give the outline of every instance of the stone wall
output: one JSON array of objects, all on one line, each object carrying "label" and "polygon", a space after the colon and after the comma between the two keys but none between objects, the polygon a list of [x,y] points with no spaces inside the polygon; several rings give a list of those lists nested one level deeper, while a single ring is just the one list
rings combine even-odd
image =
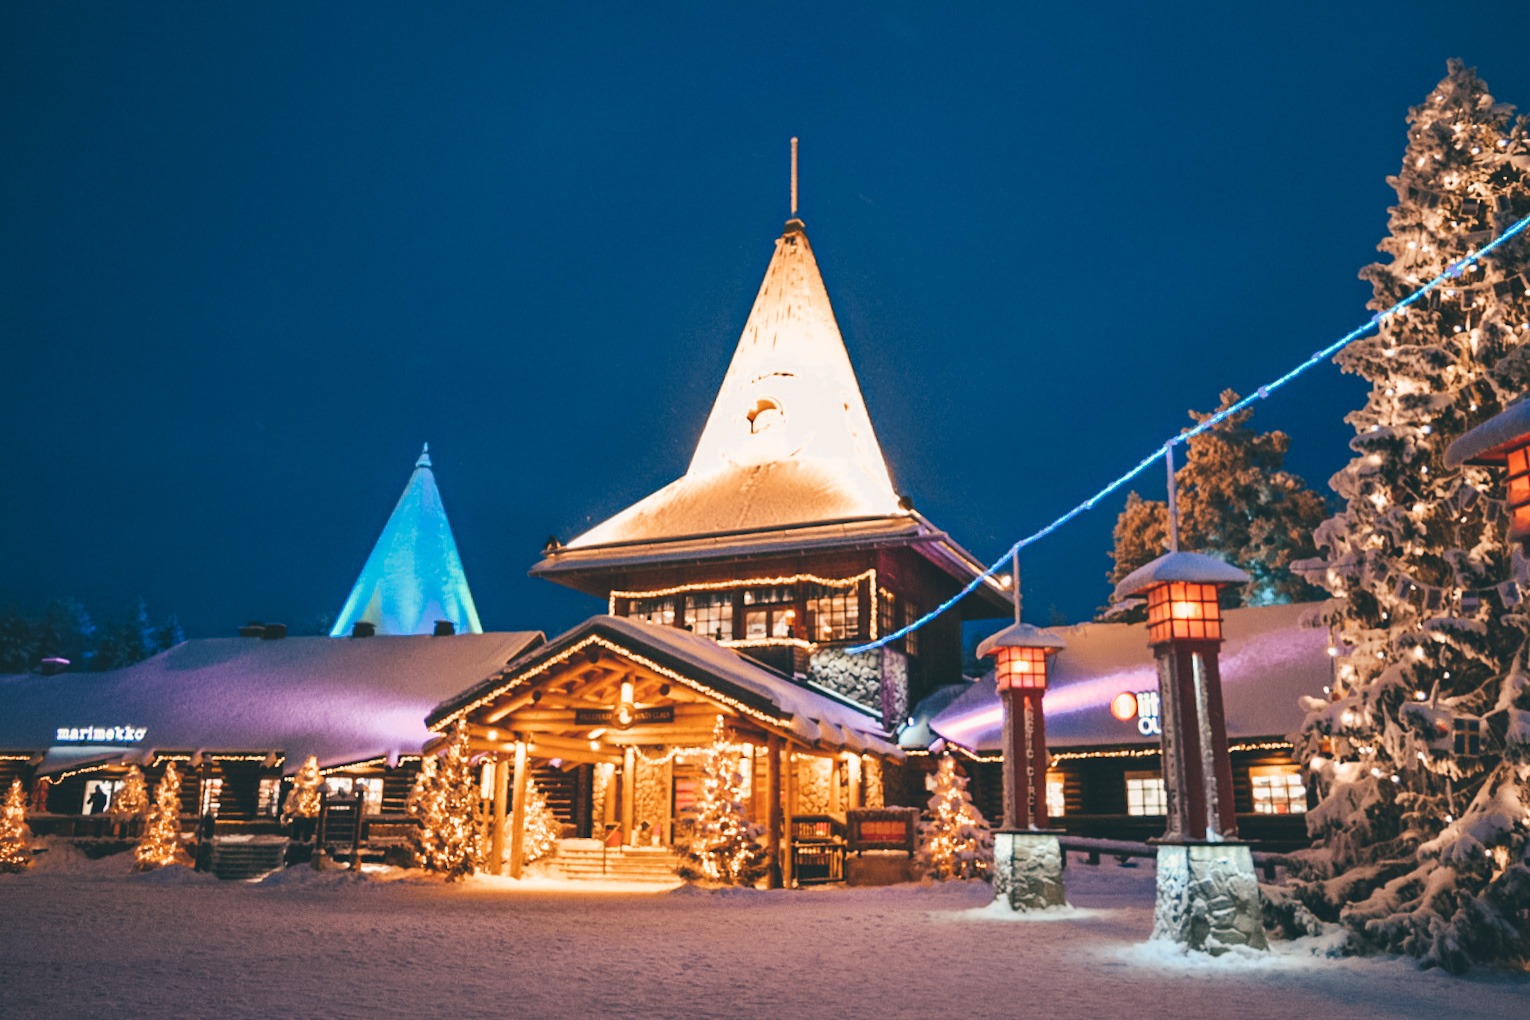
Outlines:
[{"label": "stone wall", "polygon": [[809,660],[808,677],[811,682],[880,714],[889,729],[895,729],[906,719],[908,708],[908,666],[906,656],[901,651],[885,648],[854,655],[839,647],[827,647],[816,650]]}]

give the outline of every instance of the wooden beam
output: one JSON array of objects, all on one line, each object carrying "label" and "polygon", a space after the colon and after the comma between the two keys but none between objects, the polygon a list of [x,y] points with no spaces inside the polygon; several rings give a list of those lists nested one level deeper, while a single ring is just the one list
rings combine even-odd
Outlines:
[{"label": "wooden beam", "polygon": [[862,763],[859,755],[853,755],[845,761],[848,768],[849,808],[856,809],[863,807],[861,786],[862,780]]},{"label": "wooden beam", "polygon": [[792,760],[793,756],[791,743],[787,742],[783,755],[786,772],[786,788],[784,829],[785,833],[785,852],[783,856],[783,883],[785,888],[793,888],[795,880],[794,871],[794,853],[793,820],[796,813],[800,786],[798,763]]},{"label": "wooden beam", "polygon": [[504,847],[504,838],[509,785],[510,764],[501,756],[496,756],[493,761],[494,777],[493,813],[491,824],[490,857],[490,873],[497,875],[505,874]]},{"label": "wooden beam", "polygon": [[527,748],[525,742],[517,742],[515,746],[514,773],[514,791],[511,824],[511,842],[509,866],[510,877],[520,879],[524,860],[524,846],[527,785],[529,777],[528,756]]},{"label": "wooden beam", "polygon": [[784,751],[784,740],[778,735],[773,733],[768,736],[767,751],[767,852],[769,860],[767,883],[769,888],[778,889],[783,887],[783,873],[781,865],[781,852],[783,817],[782,813],[781,758]]},{"label": "wooden beam", "polygon": [[635,752],[632,747],[627,747],[624,751],[621,796],[621,822],[623,829],[623,840],[630,845],[632,839],[635,816],[635,801],[636,761]]}]

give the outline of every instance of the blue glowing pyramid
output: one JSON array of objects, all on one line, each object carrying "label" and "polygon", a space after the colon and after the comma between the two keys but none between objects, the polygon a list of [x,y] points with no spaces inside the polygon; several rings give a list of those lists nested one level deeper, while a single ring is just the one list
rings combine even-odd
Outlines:
[{"label": "blue glowing pyramid", "polygon": [[427,444],[405,489],[384,528],[329,635],[333,637],[349,636],[357,622],[371,623],[379,635],[433,634],[437,621],[450,621],[458,633],[482,633],[482,628],[431,467]]}]

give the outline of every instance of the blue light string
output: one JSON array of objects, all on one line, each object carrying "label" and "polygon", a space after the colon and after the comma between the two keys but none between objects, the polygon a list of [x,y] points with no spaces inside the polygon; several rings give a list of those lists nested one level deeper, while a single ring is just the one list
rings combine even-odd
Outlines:
[{"label": "blue light string", "polygon": [[1530,226],[1530,216],[1525,216],[1490,243],[1452,264],[1432,280],[1330,345],[1317,351],[1305,361],[1270,383],[1260,387],[1253,393],[1175,436],[1095,494],[1034,533],[1017,541],[998,559],[952,597],[916,620],[878,639],[845,649],[850,655],[874,650],[900,639],[947,612],[1005,566],[1025,547],[1044,538],[1112,494],[1167,454],[1174,445],[1184,443],[1274,392],[1320,362],[1327,360],[1389,318],[1419,301],[1441,285],[1460,276],[1465,270]]}]

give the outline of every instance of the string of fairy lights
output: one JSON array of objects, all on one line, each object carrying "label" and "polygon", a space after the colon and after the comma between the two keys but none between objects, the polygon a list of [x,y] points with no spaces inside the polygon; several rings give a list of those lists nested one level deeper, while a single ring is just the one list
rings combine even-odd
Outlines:
[{"label": "string of fairy lights", "polygon": [[1412,292],[1271,382],[1259,387],[1250,395],[1211,415],[1193,427],[1174,435],[1128,470],[1091,496],[1035,532],[1018,540],[998,559],[975,577],[956,594],[908,624],[868,642],[848,648],[847,652],[857,654],[878,649],[918,630],[945,613],[1012,562],[1021,550],[1047,537],[1113,494],[1161,459],[1172,457],[1174,447],[1185,443],[1262,400],[1322,362],[1326,361],[1391,318],[1403,313],[1438,289],[1455,280],[1485,257],[1530,227],[1530,215],[1512,225],[1495,239],[1448,266],[1444,271]]}]

